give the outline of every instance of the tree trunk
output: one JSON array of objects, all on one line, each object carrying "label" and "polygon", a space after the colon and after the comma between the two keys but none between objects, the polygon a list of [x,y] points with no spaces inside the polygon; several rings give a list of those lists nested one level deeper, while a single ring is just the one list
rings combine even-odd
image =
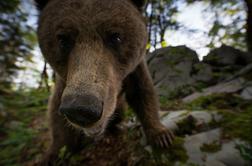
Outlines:
[{"label": "tree trunk", "polygon": [[48,91],[50,91],[50,87],[48,81],[47,65],[47,64],[46,60],[45,62],[44,60],[44,65],[43,70],[41,74],[41,79],[39,85],[38,89],[39,87],[39,89],[43,87],[43,81],[45,85],[45,86]]},{"label": "tree trunk", "polygon": [[247,29],[246,27],[247,30],[246,39],[249,53],[250,52],[252,52],[252,0],[245,0],[247,7],[247,27],[246,25]]}]

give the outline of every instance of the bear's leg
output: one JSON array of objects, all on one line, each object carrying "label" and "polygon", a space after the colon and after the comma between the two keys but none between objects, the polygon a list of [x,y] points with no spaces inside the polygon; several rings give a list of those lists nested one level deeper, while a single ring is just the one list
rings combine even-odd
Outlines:
[{"label": "bear's leg", "polygon": [[51,139],[50,147],[49,148],[41,162],[41,165],[49,165],[53,164],[58,157],[59,150],[64,146],[66,146],[67,150],[71,151],[75,151],[79,150],[82,135],[81,131],[78,131],[69,125],[62,115],[59,114],[58,109],[60,105],[61,101],[61,97],[65,86],[63,82],[59,79],[61,78],[56,78],[56,82],[55,87],[53,94],[50,99],[49,104],[48,112],[49,114],[49,127]]},{"label": "bear's leg", "polygon": [[133,109],[136,113],[143,127],[146,136],[149,143],[162,147],[167,147],[171,144],[174,137],[173,133],[163,125],[160,121],[158,113],[159,109],[159,104],[157,95],[155,93],[154,87],[145,61],[143,61],[137,67],[133,73],[129,75],[125,81],[126,95],[127,100],[129,104]]}]

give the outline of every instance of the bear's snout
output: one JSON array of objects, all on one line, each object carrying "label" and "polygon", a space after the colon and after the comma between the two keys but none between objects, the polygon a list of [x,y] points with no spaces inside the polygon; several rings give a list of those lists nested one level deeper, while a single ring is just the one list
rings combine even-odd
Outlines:
[{"label": "bear's snout", "polygon": [[63,97],[62,102],[59,109],[60,113],[62,113],[69,121],[82,127],[88,127],[101,119],[102,114],[103,110],[103,102],[100,101],[97,97],[89,95],[85,95],[87,96],[67,96]]}]

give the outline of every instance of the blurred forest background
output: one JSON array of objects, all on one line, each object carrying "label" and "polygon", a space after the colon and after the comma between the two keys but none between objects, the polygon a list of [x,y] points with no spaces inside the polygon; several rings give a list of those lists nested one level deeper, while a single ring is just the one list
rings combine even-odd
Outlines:
[{"label": "blurred forest background", "polygon": [[[143,13],[148,20],[149,40],[147,47],[148,56],[147,60],[160,98],[162,110],[194,110],[199,108],[206,110],[231,110],[225,119],[217,124],[228,130],[238,129],[233,133],[227,133],[231,136],[237,137],[246,142],[250,142],[252,133],[251,126],[252,104],[251,106],[252,79],[251,73],[252,69],[252,0],[148,0]],[[0,0],[0,7],[0,165],[32,165],[40,158],[43,151],[48,144],[47,134],[48,130],[45,115],[50,90],[54,82],[54,74],[43,58],[38,47],[36,32],[38,13],[32,0]],[[190,71],[189,76],[194,80],[175,88],[176,92],[165,89],[164,84],[170,87],[169,81],[156,78],[155,71],[160,62],[154,58],[162,56],[172,60],[172,67],[191,56],[188,61],[192,62],[190,69],[181,69]],[[141,154],[139,149],[124,151],[121,156],[114,159],[107,157],[99,162],[110,162],[110,165],[121,165],[117,163],[124,157],[128,165],[136,165],[134,157],[141,156],[137,162],[144,163],[147,159],[150,165],[156,165],[158,161],[165,165],[178,160],[185,162],[191,157],[181,152],[176,156],[168,156],[169,161],[165,159],[157,160],[148,150]],[[77,156],[71,156],[63,149],[60,157],[68,160],[77,165],[84,162],[93,165],[95,159],[100,158],[105,153],[100,152],[94,155],[97,149],[90,147],[90,152],[83,157]],[[242,164],[252,159],[251,146],[247,145],[242,145],[237,148],[243,158]],[[223,85],[218,95],[216,91],[207,92],[210,87]],[[178,82],[188,82],[187,76],[176,74]],[[242,85],[229,86],[225,84],[234,81],[241,79]],[[139,135],[133,136],[128,136],[134,146]],[[117,147],[111,146],[108,151],[112,153],[120,151]],[[169,70],[162,68],[164,76],[170,71],[175,69],[168,66]],[[189,97],[197,92],[201,94],[208,93],[196,98]],[[119,145],[122,148],[131,142],[127,140]],[[193,134],[186,129],[186,133],[180,134],[182,140],[186,134]],[[100,149],[106,151],[105,143],[101,142],[98,146],[105,147]],[[127,118],[133,120],[131,114],[126,114]],[[209,130],[217,127],[211,123]],[[207,148],[217,147],[211,144]],[[251,92],[243,97],[249,89]],[[147,152],[151,157],[144,156]],[[155,158],[151,163],[150,159]],[[175,57],[180,57],[177,61]],[[200,132],[194,128],[193,130]]]}]

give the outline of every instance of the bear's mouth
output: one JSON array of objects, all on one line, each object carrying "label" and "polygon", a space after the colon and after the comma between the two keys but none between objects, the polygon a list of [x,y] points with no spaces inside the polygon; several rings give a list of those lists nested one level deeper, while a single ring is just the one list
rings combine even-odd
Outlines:
[{"label": "bear's mouth", "polygon": [[89,137],[93,137],[97,138],[101,137],[104,133],[104,129],[103,128],[99,129],[95,128],[84,128],[82,129],[85,135]]},{"label": "bear's mouth", "polygon": [[64,115],[67,120],[73,125],[76,125],[80,127],[81,128],[89,128],[93,126],[93,124],[88,124],[86,119],[85,119],[78,117],[74,116],[76,117],[72,117],[71,115]]},{"label": "bear's mouth", "polygon": [[107,125],[106,121],[102,120],[100,120],[97,122],[91,125],[87,126],[83,126],[82,123],[76,122],[76,120],[71,120],[67,117],[65,115],[65,117],[70,125],[79,130],[83,131],[86,136],[91,137],[99,138],[100,137],[103,135],[106,128],[106,123]]}]

